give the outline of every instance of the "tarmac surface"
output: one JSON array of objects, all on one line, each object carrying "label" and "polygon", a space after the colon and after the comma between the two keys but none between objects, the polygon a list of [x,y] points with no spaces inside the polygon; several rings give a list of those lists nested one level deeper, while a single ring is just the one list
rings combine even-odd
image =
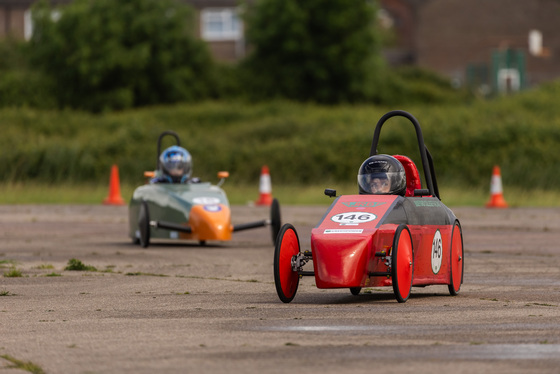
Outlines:
[{"label": "tarmac surface", "polygon": [[[547,373],[560,373],[560,208],[511,208],[507,209],[453,208],[463,227],[465,255],[464,283],[458,296],[450,296],[446,285],[414,288],[407,303],[397,304],[391,288],[370,288],[353,297],[348,290],[317,290],[312,277],[302,278],[296,298],[288,305],[277,298],[273,277],[273,244],[268,227],[235,233],[232,242],[210,243],[203,247],[194,243],[158,242],[145,249],[131,243],[127,235],[127,206],[43,206],[0,206],[0,374],[12,374],[33,371],[22,364],[33,364],[37,373],[285,373],[297,371],[328,373],[434,373],[438,372]],[[303,249],[310,249],[310,231],[322,217],[327,207],[282,206],[282,220],[296,226]],[[234,224],[268,218],[267,207],[232,206]],[[73,257],[98,270],[94,271],[69,271],[64,269]],[[21,277],[8,276],[21,271]]]}]

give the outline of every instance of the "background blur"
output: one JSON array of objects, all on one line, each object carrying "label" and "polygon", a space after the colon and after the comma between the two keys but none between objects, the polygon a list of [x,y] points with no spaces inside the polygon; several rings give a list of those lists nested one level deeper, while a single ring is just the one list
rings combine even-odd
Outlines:
[{"label": "background blur", "polygon": [[[0,181],[4,192],[29,186],[106,186],[111,165],[117,163],[125,190],[145,182],[142,173],[155,167],[157,137],[163,130],[175,130],[194,159],[194,175],[213,181],[218,170],[229,170],[231,187],[257,185],[262,164],[269,165],[274,186],[293,186],[354,185],[358,166],[368,156],[375,124],[382,115],[393,108],[411,112],[421,123],[427,147],[434,157],[439,184],[460,191],[487,191],[493,165],[501,166],[504,189],[557,193],[560,135],[560,115],[557,103],[560,91],[560,35],[555,31],[560,21],[560,2],[553,0],[526,1],[522,0],[393,0],[368,1],[324,0],[264,0],[246,1],[214,0],[58,1],[0,0]],[[419,163],[413,128],[405,121],[395,119],[382,132],[379,152],[407,154]]]}]

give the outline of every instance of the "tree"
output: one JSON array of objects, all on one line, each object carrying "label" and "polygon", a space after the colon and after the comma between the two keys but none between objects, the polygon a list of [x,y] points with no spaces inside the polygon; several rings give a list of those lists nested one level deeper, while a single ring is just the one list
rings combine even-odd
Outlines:
[{"label": "tree", "polygon": [[60,105],[96,111],[204,98],[212,93],[212,60],[204,44],[194,36],[193,10],[185,5],[173,0],[76,0],[55,12],[46,1],[40,1],[33,9],[34,30],[29,49],[31,60],[57,82],[56,95]]},{"label": "tree", "polygon": [[375,94],[375,87],[384,67],[380,54],[381,40],[376,28],[376,6],[372,1],[364,0],[261,0],[247,10],[247,39],[253,50],[243,65],[247,80],[246,84],[260,97],[270,97],[277,96],[297,100],[327,103],[354,102],[373,98]]},{"label": "tree", "polygon": [[31,68],[26,57],[26,50],[25,43],[11,39],[0,41],[0,84],[0,107],[14,107],[29,106],[43,108],[52,108],[55,103],[51,94],[51,82],[41,72]]}]

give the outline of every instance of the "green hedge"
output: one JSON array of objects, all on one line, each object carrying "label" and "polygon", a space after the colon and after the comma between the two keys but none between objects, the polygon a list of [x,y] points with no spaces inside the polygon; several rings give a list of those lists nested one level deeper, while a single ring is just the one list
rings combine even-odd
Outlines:
[{"label": "green hedge", "polygon": [[[143,182],[142,171],[154,169],[157,155],[156,140],[163,130],[173,130],[179,133],[183,145],[193,154],[195,175],[215,182],[217,170],[230,170],[230,183],[257,183],[262,165],[268,164],[275,184],[298,184],[344,182],[355,180],[358,167],[369,154],[374,127],[380,117],[392,108],[411,112],[422,125],[426,144],[434,157],[439,184],[470,187],[488,186],[493,165],[501,165],[503,184],[530,188],[555,189],[559,182],[560,111],[556,102],[560,94],[560,83],[553,83],[536,90],[489,101],[450,105],[403,105],[394,108],[367,106],[346,106],[332,107],[297,104],[289,102],[272,102],[253,105],[236,102],[213,102],[155,107],[145,109],[97,115],[71,111],[45,111],[30,109],[0,109],[0,165],[0,179],[5,182],[88,183],[106,183],[111,165],[115,163],[119,166],[121,181],[135,185]],[[405,120],[394,118],[383,128],[379,149],[381,153],[398,153],[410,155],[417,161],[418,155],[413,128]],[[172,144],[170,138],[163,146]]]}]

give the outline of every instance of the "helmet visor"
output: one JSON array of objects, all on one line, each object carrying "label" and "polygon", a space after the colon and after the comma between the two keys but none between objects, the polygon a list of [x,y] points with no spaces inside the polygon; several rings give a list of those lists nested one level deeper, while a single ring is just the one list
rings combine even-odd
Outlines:
[{"label": "helmet visor", "polygon": [[168,154],[164,161],[164,167],[168,174],[172,176],[177,176],[175,177],[181,176],[185,174],[188,168],[187,161],[182,153],[178,152]]},{"label": "helmet visor", "polygon": [[362,191],[368,194],[394,194],[401,189],[404,182],[402,179],[402,173],[398,172],[377,172],[379,173],[362,174],[358,175],[358,185]]}]

